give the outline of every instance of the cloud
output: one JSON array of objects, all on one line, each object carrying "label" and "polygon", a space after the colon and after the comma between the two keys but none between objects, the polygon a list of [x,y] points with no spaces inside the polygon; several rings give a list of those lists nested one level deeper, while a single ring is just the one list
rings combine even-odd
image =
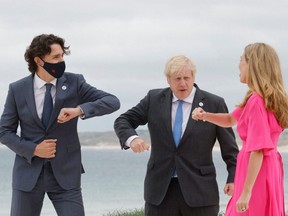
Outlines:
[{"label": "cloud", "polygon": [[116,94],[120,99],[122,103],[121,109],[112,115],[87,121],[80,121],[79,130],[111,130],[114,119],[120,114],[136,104],[152,88],[168,87],[163,72],[166,61],[174,55],[183,54],[191,58],[196,64],[198,71],[196,80],[201,88],[207,90],[224,97],[230,110],[241,100],[246,90],[245,86],[239,82],[239,73],[238,68],[239,58],[247,44],[260,41],[272,45],[278,53],[281,61],[285,83],[288,83],[288,47],[287,43],[288,33],[286,26],[288,2],[286,0],[272,1],[268,0],[240,1],[227,0],[213,1],[204,0],[200,1],[190,0],[157,0],[151,1],[129,0],[118,1],[114,0],[105,1],[85,0],[63,0],[21,1],[5,0],[1,2],[0,15],[0,57],[1,61],[0,112],[6,96],[9,83],[29,74],[23,55],[27,47],[34,36],[44,33],[53,33],[65,38],[66,42],[71,48],[71,55],[66,57],[67,70],[77,73],[82,73],[88,82],[100,89]]}]

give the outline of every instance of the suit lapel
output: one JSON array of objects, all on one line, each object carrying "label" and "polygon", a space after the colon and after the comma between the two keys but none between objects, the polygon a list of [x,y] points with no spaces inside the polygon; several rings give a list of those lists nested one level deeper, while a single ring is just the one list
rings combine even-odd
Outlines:
[{"label": "suit lapel", "polygon": [[42,124],[41,120],[38,115],[36,108],[35,100],[34,89],[34,82],[33,84],[34,77],[35,76],[31,75],[24,79],[23,84],[23,92],[27,92],[26,93],[25,95],[24,93],[25,99],[29,108],[31,114],[35,120],[36,123],[40,126],[44,128],[43,124]]},{"label": "suit lapel", "polygon": [[196,87],[196,90],[194,98],[192,104],[192,106],[188,120],[186,128],[179,144],[180,147],[181,143],[182,139],[183,141],[187,138],[194,127],[196,121],[191,118],[192,111],[196,108],[204,105],[205,103],[205,97],[202,92],[196,84],[194,84],[194,87]]},{"label": "suit lapel", "polygon": [[57,119],[57,118],[59,114],[61,109],[66,95],[69,88],[68,87],[68,83],[67,85],[65,76],[62,77],[57,79],[56,87],[56,91],[54,107],[52,112],[51,116],[47,129],[51,129],[49,128],[53,125],[57,126],[58,125],[53,123],[58,120]]},{"label": "suit lapel", "polygon": [[165,128],[168,135],[169,134],[173,140],[172,130],[171,119],[171,113],[172,93],[170,89],[171,88],[167,88],[167,91],[165,91],[160,99],[160,107],[162,114],[163,123],[165,124]]}]

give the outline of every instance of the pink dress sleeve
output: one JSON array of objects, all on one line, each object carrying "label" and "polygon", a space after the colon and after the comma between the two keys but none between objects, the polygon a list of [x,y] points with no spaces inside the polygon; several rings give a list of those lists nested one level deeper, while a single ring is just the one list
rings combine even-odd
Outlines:
[{"label": "pink dress sleeve", "polygon": [[246,115],[247,121],[247,130],[246,147],[246,151],[249,151],[248,152],[262,149],[264,150],[264,154],[267,154],[269,150],[274,149],[275,147],[271,139],[270,134],[270,128],[268,120],[268,114],[266,109],[261,101],[257,100],[253,100],[249,105]]},{"label": "pink dress sleeve", "polygon": [[240,107],[236,107],[238,108],[235,108],[233,112],[231,113],[238,122],[238,118],[239,119],[242,112],[242,109]]}]

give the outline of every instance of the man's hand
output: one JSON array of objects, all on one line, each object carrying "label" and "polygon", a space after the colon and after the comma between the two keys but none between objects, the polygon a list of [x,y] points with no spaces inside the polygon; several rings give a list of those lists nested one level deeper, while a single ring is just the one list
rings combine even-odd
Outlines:
[{"label": "man's hand", "polygon": [[58,116],[58,120],[57,118],[58,123],[64,123],[76,117],[83,115],[82,111],[81,111],[80,107],[75,107],[77,108],[62,108]]},{"label": "man's hand", "polygon": [[224,194],[227,194],[228,196],[232,196],[232,195],[234,191],[234,183],[227,183],[224,188]]},{"label": "man's hand", "polygon": [[134,151],[132,152],[139,153],[146,151],[144,150],[149,150],[150,146],[150,145],[145,143],[143,139],[139,138],[135,138],[130,144],[130,148]]},{"label": "man's hand", "polygon": [[39,144],[37,145],[34,151],[34,156],[37,156],[41,158],[54,158],[56,153],[56,144],[57,140],[55,139],[46,139],[48,140],[44,140]]}]

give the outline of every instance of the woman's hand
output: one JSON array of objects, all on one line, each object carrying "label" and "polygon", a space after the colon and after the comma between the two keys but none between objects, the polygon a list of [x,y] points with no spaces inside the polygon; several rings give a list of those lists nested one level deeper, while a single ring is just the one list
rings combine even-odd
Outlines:
[{"label": "woman's hand", "polygon": [[251,192],[245,192],[243,191],[240,196],[237,202],[236,203],[236,211],[239,213],[241,213],[247,210],[248,210],[249,206],[249,201],[251,196]]},{"label": "woman's hand", "polygon": [[197,107],[199,108],[195,108],[192,113],[192,119],[197,120],[201,120],[205,121],[204,116],[206,113],[201,107]]}]

